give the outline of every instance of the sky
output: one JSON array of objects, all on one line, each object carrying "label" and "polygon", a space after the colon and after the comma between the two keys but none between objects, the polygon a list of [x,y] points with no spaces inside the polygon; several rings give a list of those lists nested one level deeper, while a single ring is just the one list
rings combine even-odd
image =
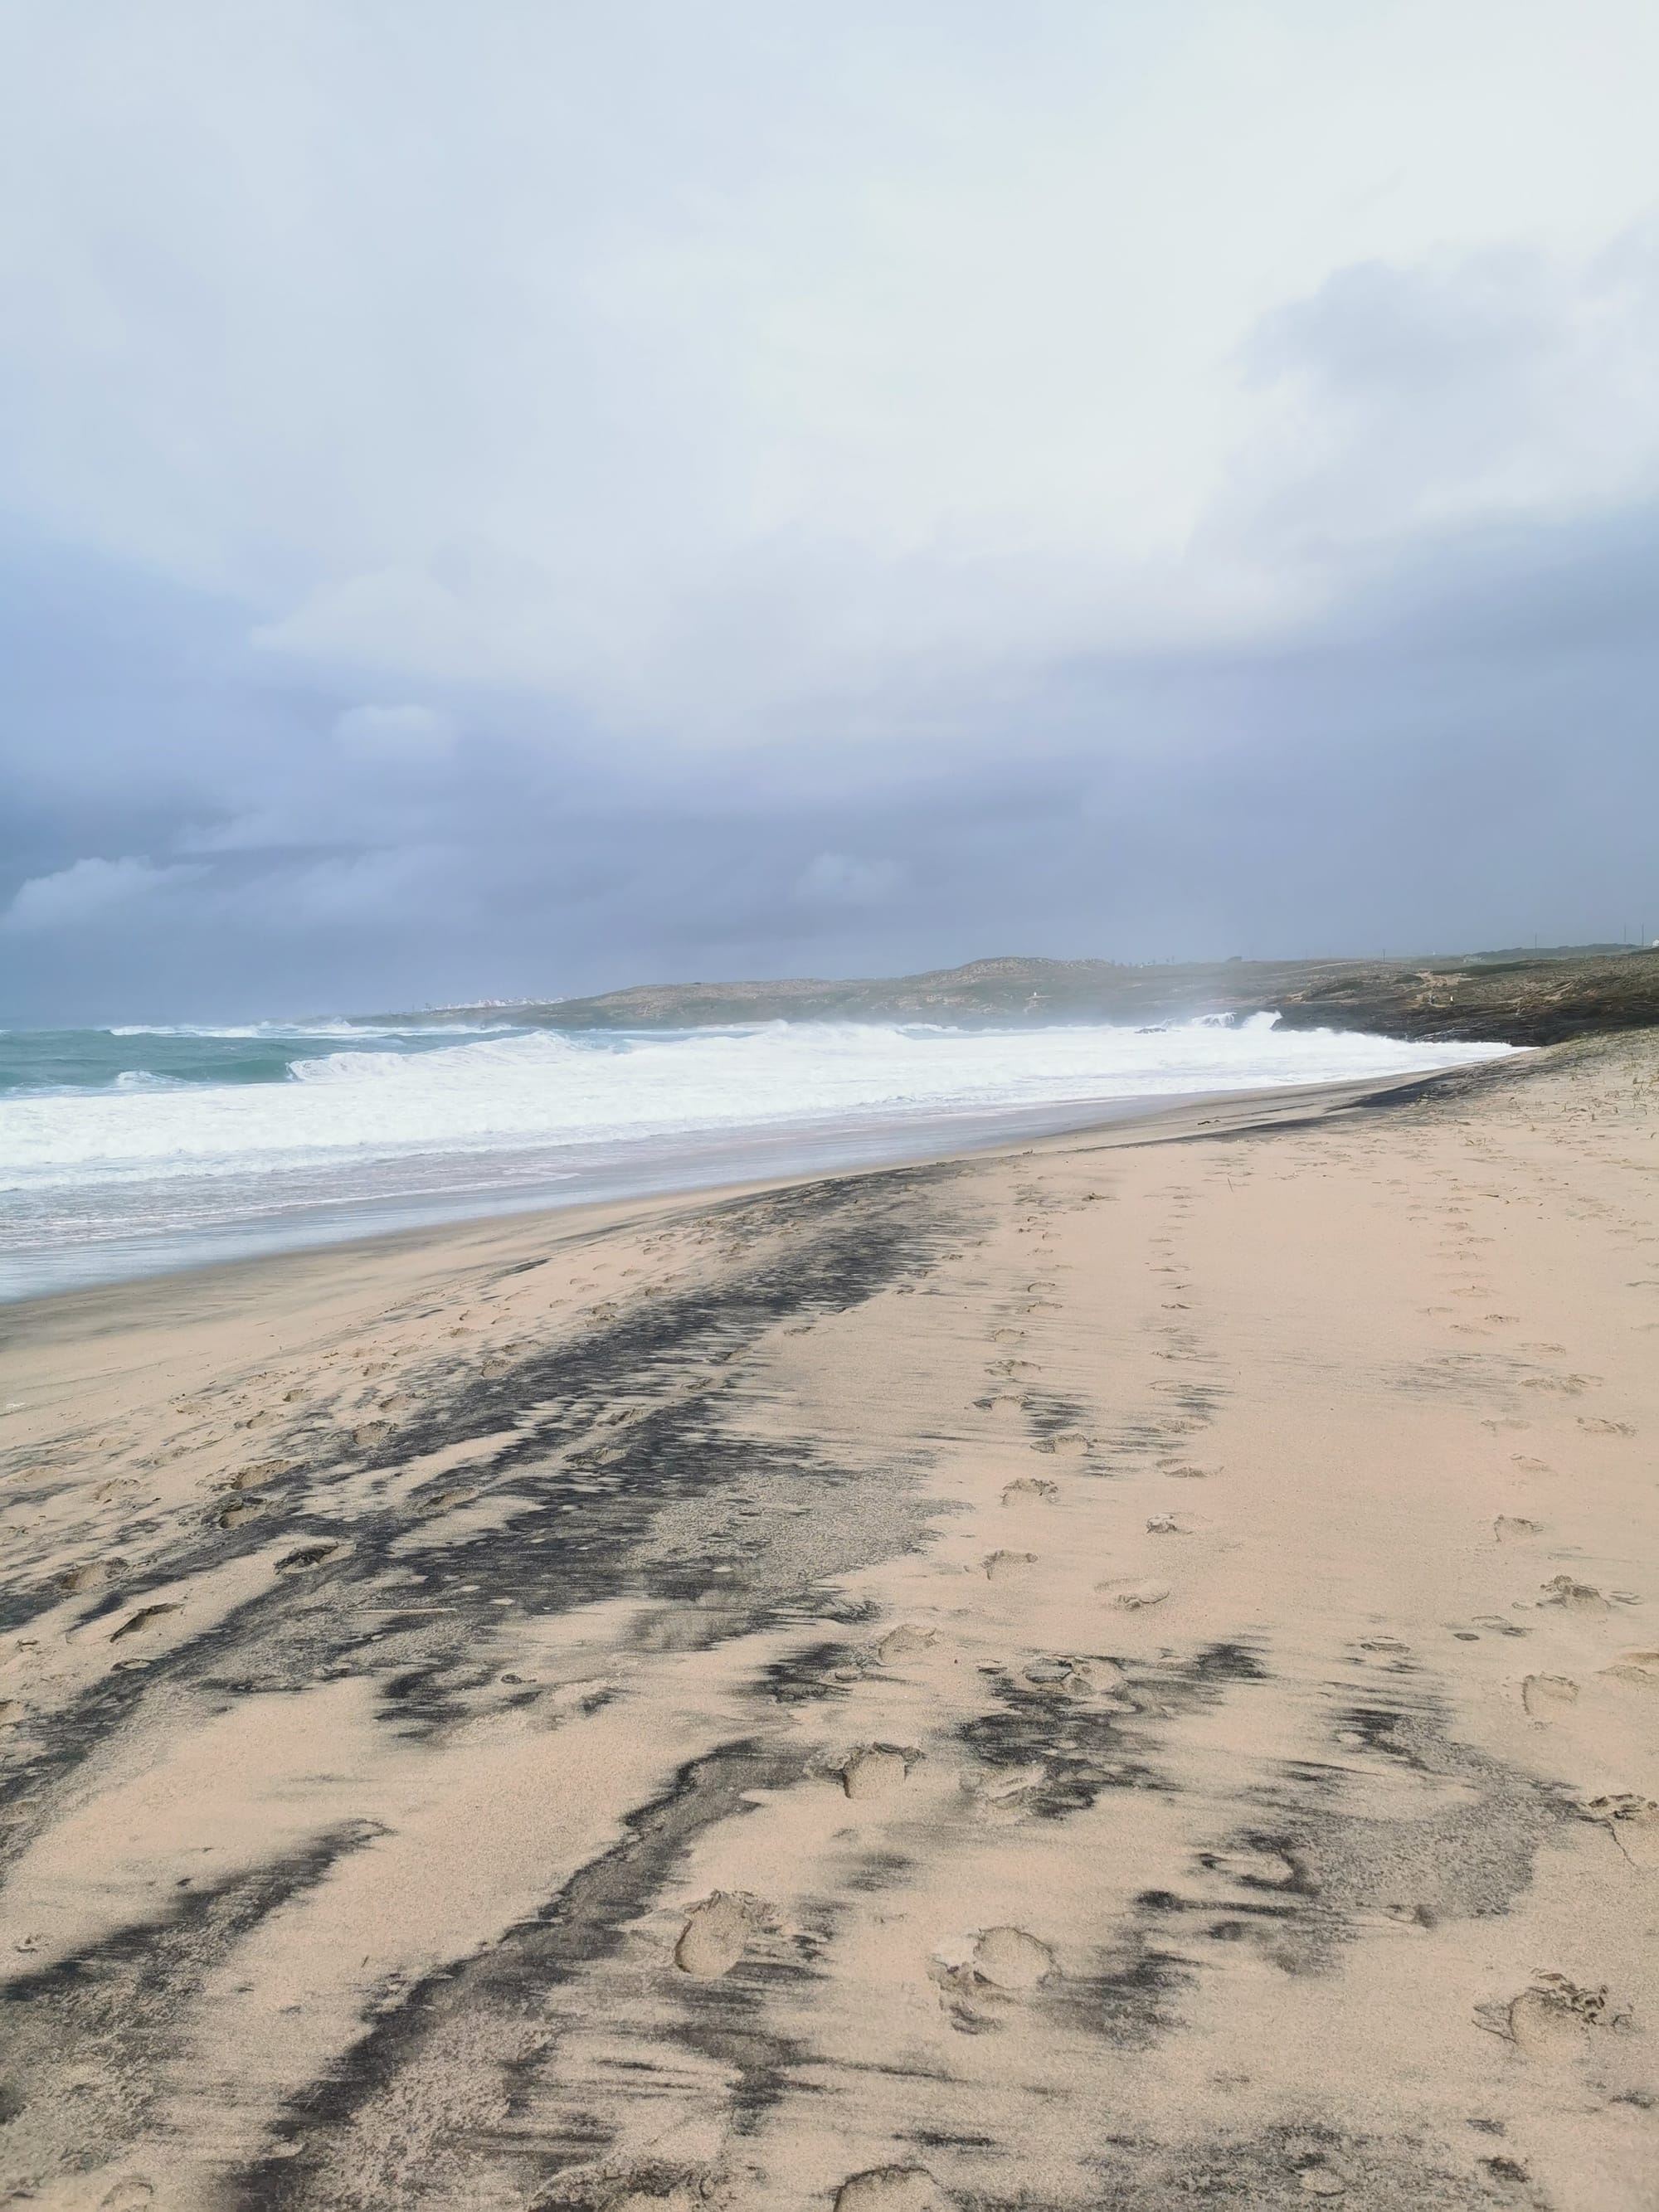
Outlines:
[{"label": "sky", "polygon": [[1004,952],[1148,959],[1425,951],[1659,934],[1659,9],[1640,0],[0,0],[0,1022],[219,1020],[586,992],[648,979],[896,972]]}]

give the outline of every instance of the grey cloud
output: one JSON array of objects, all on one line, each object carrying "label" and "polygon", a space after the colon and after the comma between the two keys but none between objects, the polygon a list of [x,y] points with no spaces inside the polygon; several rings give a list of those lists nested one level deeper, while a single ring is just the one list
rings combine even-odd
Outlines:
[{"label": "grey cloud", "polygon": [[16,933],[79,930],[119,915],[125,921],[133,908],[201,874],[201,869],[181,864],[161,866],[131,854],[113,859],[85,857],[55,872],[25,879],[0,915],[0,928]]},{"label": "grey cloud", "polygon": [[[78,46],[56,9],[27,13],[45,110],[11,89],[16,282],[0,342],[0,1019],[232,1015],[599,988],[654,975],[896,969],[1012,949],[1146,957],[1599,935],[1656,920],[1654,575],[1659,573],[1659,252],[1641,194],[1659,187],[1644,122],[1617,85],[1576,121],[1524,59],[1448,36],[1446,87],[1468,80],[1470,146],[1399,158],[1421,73],[1358,14],[1283,92],[1291,115],[1328,118],[1318,174],[1285,183],[1273,114],[1246,112],[1200,7],[1121,15],[1056,4],[1017,39],[1000,9],[850,7],[825,45],[769,9],[560,11],[296,5],[252,34],[234,15],[161,0],[177,46],[110,16]],[[1522,158],[1528,118],[1559,110],[1559,144]],[[129,88],[118,116],[99,106],[100,69]],[[1361,98],[1346,40],[1376,68]],[[1639,39],[1638,12],[1586,1]]]},{"label": "grey cloud", "polygon": [[793,896],[804,905],[830,907],[876,907],[890,898],[902,880],[901,871],[891,860],[863,859],[844,854],[826,852],[817,854],[795,880]]},{"label": "grey cloud", "polygon": [[1445,532],[1462,522],[1508,522],[1522,528],[1598,512],[1659,493],[1659,410],[1653,404],[1650,367],[1659,345],[1659,224],[1645,221],[1586,259],[1568,259],[1516,246],[1401,267],[1374,262],[1339,270],[1310,297],[1271,312],[1244,350],[1243,368],[1252,387],[1279,397],[1284,419],[1255,466],[1241,471],[1226,510],[1227,526],[1267,544],[1289,533],[1310,540],[1314,557],[1328,563],[1342,548],[1364,561],[1381,542],[1390,557],[1402,532]]},{"label": "grey cloud", "polygon": [[372,759],[428,761],[447,755],[454,742],[455,732],[449,718],[430,708],[413,703],[386,705],[372,702],[344,710],[335,721],[335,734],[343,745]]},{"label": "grey cloud", "polygon": [[[792,776],[775,757],[748,781],[730,765],[712,793],[688,775],[604,775],[592,733],[569,728],[525,744],[522,702],[474,700],[456,753],[377,819],[335,757],[336,705],[323,705],[286,841],[235,844],[160,900],[136,900],[94,956],[72,931],[7,937],[7,1017],[204,1016],[325,1009],[599,988],[651,975],[854,970],[927,964],[1008,948],[1142,957],[1445,945],[1612,934],[1659,915],[1650,823],[1659,816],[1659,756],[1650,718],[1659,660],[1650,612],[1659,514],[1532,536],[1429,544],[1294,641],[1228,653],[1076,662],[980,706],[958,696],[939,702],[953,741],[897,723],[883,782]],[[12,880],[70,871],[87,854],[76,802],[53,816],[52,866],[17,857]],[[214,797],[204,784],[142,857],[166,870]],[[277,785],[291,764],[274,749],[268,772]]]}]

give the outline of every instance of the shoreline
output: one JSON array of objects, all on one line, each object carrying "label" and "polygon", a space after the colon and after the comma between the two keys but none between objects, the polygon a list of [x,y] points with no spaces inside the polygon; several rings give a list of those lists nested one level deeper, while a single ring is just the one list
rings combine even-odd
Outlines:
[{"label": "shoreline", "polygon": [[1659,2128],[1659,1034],[1635,1035],[1426,1077],[1188,1100],[1155,1116],[908,1164],[406,1232],[7,1306],[0,1574],[0,2191],[57,2212],[359,2212],[374,2204],[569,2212],[1178,2212],[1184,2206],[1649,2212]]},{"label": "shoreline", "polygon": [[[708,1180],[550,1200],[545,1189],[517,1199],[503,1188],[459,1211],[359,1228],[355,1218],[416,1211],[421,1201],[343,1201],[314,1212],[310,1232],[287,1237],[274,1227],[264,1238],[249,1223],[187,1231],[170,1245],[146,1238],[131,1264],[80,1280],[14,1289],[9,1283],[39,1258],[0,1259],[0,1347],[8,1319],[40,1304],[145,1288],[179,1277],[218,1277],[288,1260],[356,1254],[382,1245],[410,1249],[497,1224],[534,1223],[723,1196],[843,1176],[1001,1155],[1015,1149],[1113,1133],[1110,1141],[1152,1142],[1189,1129],[1253,1126],[1347,1108],[1472,1072],[1468,1065],[1398,1075],[1166,1097],[1114,1105],[1027,1109],[1025,1127],[1006,1126],[1020,1118],[1012,1109],[994,1118],[1002,1125],[964,1141],[948,1142],[948,1123],[937,1116],[917,1132],[921,1148],[883,1149],[876,1158],[841,1157],[830,1165],[788,1165],[774,1173],[739,1172]],[[890,1127],[866,1133],[866,1149],[890,1145],[900,1132]],[[109,1258],[130,1255],[136,1240],[109,1240]],[[1474,1065],[1510,1068],[1522,1065],[1522,1048],[1514,1058]],[[791,1137],[777,1139],[776,1150],[799,1142]]]}]

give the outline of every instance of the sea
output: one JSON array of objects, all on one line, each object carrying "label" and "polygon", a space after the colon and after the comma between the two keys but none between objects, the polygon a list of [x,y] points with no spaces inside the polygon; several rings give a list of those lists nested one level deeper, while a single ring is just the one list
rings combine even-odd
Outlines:
[{"label": "sea", "polygon": [[462,1022],[307,1023],[0,1031],[0,1298],[12,1299],[251,1255],[469,1217],[904,1160],[1080,1126],[1192,1095],[1395,1076],[1492,1057],[1507,1048],[1281,1029],[1272,1014],[1131,1026],[1093,1023],[1027,1026],[778,1023],[672,1032],[566,1032],[521,1025],[506,1015]]}]

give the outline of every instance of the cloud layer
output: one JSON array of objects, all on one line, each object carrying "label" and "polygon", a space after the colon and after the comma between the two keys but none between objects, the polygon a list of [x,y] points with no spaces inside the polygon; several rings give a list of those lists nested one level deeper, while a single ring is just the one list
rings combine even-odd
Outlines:
[{"label": "cloud layer", "polygon": [[186,1016],[580,988],[655,975],[907,965],[1008,948],[1160,956],[1607,935],[1659,918],[1642,812],[1656,802],[1651,581],[1659,517],[1659,167],[1643,93],[1659,64],[1659,17],[1627,0],[1131,8],[961,6],[549,9],[506,0],[217,9],[167,0],[142,15],[14,6],[15,67],[1,90],[0,646],[15,676],[4,727],[0,1018]]}]

